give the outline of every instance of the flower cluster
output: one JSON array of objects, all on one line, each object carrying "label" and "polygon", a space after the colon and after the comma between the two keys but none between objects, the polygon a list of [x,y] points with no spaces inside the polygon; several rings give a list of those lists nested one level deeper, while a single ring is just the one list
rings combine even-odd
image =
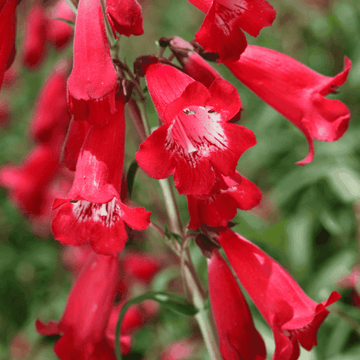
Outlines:
[{"label": "flower cluster", "polygon": [[[344,70],[334,77],[322,76],[289,56],[266,48],[247,44],[244,31],[255,38],[263,28],[272,25],[277,13],[266,0],[188,0],[206,15],[192,44],[178,37],[160,38],[160,55],[143,55],[136,60],[133,72],[119,57],[121,35],[143,35],[142,6],[135,0],[78,0],[76,15],[65,1],[61,0],[51,6],[37,1],[30,7],[26,19],[21,62],[32,71],[44,62],[48,43],[61,51],[74,36],[73,63],[63,59],[50,74],[38,97],[29,134],[36,145],[21,166],[7,165],[0,169],[0,184],[8,189],[11,200],[31,219],[38,234],[46,234],[50,220],[53,235],[61,244],[75,246],[63,254],[64,262],[76,278],[60,322],[36,322],[36,330],[43,335],[61,335],[53,350],[60,359],[115,359],[115,345],[120,342],[123,355],[130,352],[132,334],[158,311],[152,302],[130,307],[122,324],[120,338],[115,337],[115,328],[122,308],[133,294],[131,290],[139,282],[144,289],[162,266],[158,258],[123,248],[133,232],[147,229],[150,224],[150,212],[143,207],[133,207],[127,190],[129,175],[124,172],[126,130],[125,111],[126,106],[142,140],[135,157],[137,164],[149,177],[162,181],[172,176],[177,193],[186,196],[190,220],[185,231],[179,224],[171,186],[162,184],[170,227],[151,224],[168,243],[172,237],[183,242],[169,245],[180,258],[182,277],[196,306],[201,293],[191,261],[185,250],[188,238],[193,237],[207,259],[209,296],[219,339],[219,351],[224,360],[261,360],[266,358],[265,342],[255,327],[249,306],[220,249],[224,251],[232,269],[274,334],[275,346],[274,360],[297,360],[300,354],[300,346],[309,351],[317,342],[317,331],[329,312],[327,308],[341,296],[335,291],[324,301],[317,303],[309,298],[285,269],[256,245],[230,229],[237,210],[248,211],[260,205],[262,194],[258,186],[238,172],[237,166],[242,155],[256,144],[255,133],[239,124],[242,108],[241,99],[236,87],[222,77],[205,59],[223,64],[246,86],[303,132],[309,144],[309,154],[297,164],[303,165],[313,161],[315,140],[336,141],[346,132],[351,112],[341,101],[324,97],[345,83],[352,62],[346,57]],[[16,11],[18,0],[0,0],[0,86],[5,83],[15,56]],[[193,342],[184,340],[163,352],[162,358],[184,358],[194,352]],[[148,91],[159,118],[159,126],[151,132],[144,103]],[[172,53],[168,60],[161,56],[167,47]],[[140,78],[145,78],[147,91],[143,90]],[[181,66],[172,62],[175,57]]]}]

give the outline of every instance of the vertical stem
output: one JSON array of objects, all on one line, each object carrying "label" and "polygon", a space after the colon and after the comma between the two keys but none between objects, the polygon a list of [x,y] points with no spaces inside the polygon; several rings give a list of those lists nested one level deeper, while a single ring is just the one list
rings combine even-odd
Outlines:
[{"label": "vertical stem", "polygon": [[187,268],[185,268],[185,272],[187,280],[188,285],[192,292],[193,300],[194,305],[200,310],[195,316],[200,329],[207,349],[212,360],[222,360],[222,356],[220,354],[216,338],[215,338],[213,329],[212,325],[209,320],[207,312],[204,307],[205,300],[202,295],[199,291],[193,279],[191,274]]},{"label": "vertical stem", "polygon": [[159,180],[165,203],[166,208],[170,223],[170,228],[171,232],[177,233],[182,237],[184,236],[183,229],[178,209],[175,199],[175,195],[172,188],[170,183],[169,178]]},{"label": "vertical stem", "polygon": [[[195,316],[210,356],[211,360],[222,360],[222,357],[219,351],[214,328],[209,320],[207,312],[204,306],[205,304],[205,295],[193,265],[192,260],[188,251],[184,252],[180,244],[175,241],[174,243],[176,254],[179,254],[185,257],[183,263],[185,264],[184,271],[186,284],[190,292],[193,303],[200,311]],[[180,235],[183,241],[186,239],[174,193],[169,178],[165,179],[159,180],[165,203],[171,231]],[[139,101],[139,108],[146,135],[149,136],[151,132],[146,110],[146,99],[142,91],[140,86],[135,86],[135,91]]]}]

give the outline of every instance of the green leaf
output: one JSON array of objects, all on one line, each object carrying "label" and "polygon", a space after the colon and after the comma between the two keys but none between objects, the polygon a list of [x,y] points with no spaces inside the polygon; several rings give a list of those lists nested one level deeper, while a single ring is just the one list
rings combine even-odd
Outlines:
[{"label": "green leaf", "polygon": [[127,175],[127,184],[129,196],[131,198],[136,172],[139,167],[136,161],[137,160],[133,160],[129,167],[129,169]]},{"label": "green leaf", "polygon": [[125,303],[120,312],[119,317],[116,328],[115,335],[115,349],[116,355],[118,360],[122,359],[120,348],[120,337],[121,323],[126,313],[130,306],[134,304],[139,303],[145,300],[154,300],[160,303],[160,305],[179,314],[186,316],[193,316],[197,314],[199,310],[194,306],[192,304],[188,303],[186,299],[180,295],[166,292],[149,292],[132,299]]},{"label": "green leaf", "polygon": [[54,18],[54,20],[58,20],[62,21],[71,26],[74,28],[75,27],[75,23],[71,21],[61,18]]}]

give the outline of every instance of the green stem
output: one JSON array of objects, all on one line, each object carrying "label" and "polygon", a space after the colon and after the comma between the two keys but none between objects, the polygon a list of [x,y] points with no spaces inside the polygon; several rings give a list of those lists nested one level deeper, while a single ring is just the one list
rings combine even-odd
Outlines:
[{"label": "green stem", "polygon": [[70,0],[65,0],[70,7],[77,16],[77,9],[73,2]]},{"label": "green stem", "polygon": [[183,238],[184,236],[183,229],[178,209],[176,202],[174,193],[169,178],[159,180],[159,181],[165,202],[165,205],[167,212],[170,224],[170,228],[171,232],[177,233],[179,235]]},{"label": "green stem", "polygon": [[219,351],[218,344],[214,334],[214,330],[212,325],[209,320],[207,311],[204,307],[205,303],[205,299],[198,286],[196,281],[194,279],[192,274],[186,266],[185,269],[185,275],[187,280],[187,284],[192,294],[193,304],[200,310],[195,316],[204,340],[207,349],[212,360],[222,360],[222,357]]},{"label": "green stem", "polygon": [[[184,252],[182,247],[178,242],[174,241],[173,245],[176,255],[184,257],[181,260],[184,267],[184,280],[189,291],[194,305],[200,310],[195,316],[210,356],[211,360],[222,360],[222,356],[220,354],[213,326],[209,320],[207,311],[205,308],[205,295],[188,251]],[[185,241],[185,235],[174,193],[169,178],[159,180],[169,221],[170,231],[181,236],[182,240]],[[136,94],[140,103],[139,108],[141,113],[141,117],[144,127],[146,135],[149,136],[151,132],[146,110],[146,99],[139,85],[135,90]]]}]

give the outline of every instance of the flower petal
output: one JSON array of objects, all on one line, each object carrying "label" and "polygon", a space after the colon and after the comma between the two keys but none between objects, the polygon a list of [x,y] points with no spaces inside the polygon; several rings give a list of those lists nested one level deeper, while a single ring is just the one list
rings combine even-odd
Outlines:
[{"label": "flower petal", "polygon": [[110,54],[109,44],[106,35],[103,15],[100,2],[97,0],[80,0],[78,8],[78,14],[76,20],[74,46],[74,60],[73,69],[68,81],[68,89],[70,109],[76,120],[86,120],[95,125],[100,126],[105,124],[109,119],[110,115],[116,112],[115,103],[115,94],[117,90],[117,77]]},{"label": "flower petal", "polygon": [[338,100],[323,98],[329,93],[344,83],[351,68],[351,61],[345,57],[345,67],[343,71],[333,78],[321,75],[288,56],[275,51],[257,46],[248,46],[246,50],[242,55],[240,60],[236,62],[226,62],[226,66],[232,71],[235,76],[262,99],[288,119],[304,133],[309,143],[309,152],[306,158],[297,164],[302,165],[312,161],[314,152],[313,145],[313,138],[324,141],[334,141],[340,138],[347,129],[350,116],[350,111],[343,103]]},{"label": "flower petal", "polygon": [[257,36],[262,28],[271,25],[275,18],[276,12],[268,2],[264,0],[213,0],[212,4],[208,11],[200,30],[195,34],[195,40],[208,51],[218,53],[220,56],[219,62],[228,61],[237,61],[247,45],[246,37],[241,29],[253,36]]}]

